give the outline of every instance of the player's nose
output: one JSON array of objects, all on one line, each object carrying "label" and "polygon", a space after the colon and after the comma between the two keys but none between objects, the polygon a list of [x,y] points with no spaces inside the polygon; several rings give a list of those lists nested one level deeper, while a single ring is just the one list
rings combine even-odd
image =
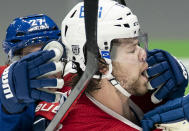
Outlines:
[{"label": "player's nose", "polygon": [[139,61],[144,62],[146,62],[147,55],[146,51],[142,48],[141,47],[139,54]]}]

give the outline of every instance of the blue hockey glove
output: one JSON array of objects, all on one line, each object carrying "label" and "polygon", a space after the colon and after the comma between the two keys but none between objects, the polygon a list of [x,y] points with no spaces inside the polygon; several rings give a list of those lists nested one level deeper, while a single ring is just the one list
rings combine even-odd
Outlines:
[{"label": "blue hockey glove", "polygon": [[[49,102],[53,102],[58,101],[62,94],[58,93],[49,91],[43,91],[40,89],[54,88],[58,89],[62,88],[63,84],[63,79],[50,78],[46,77],[49,75],[56,74],[56,73],[61,71],[62,72],[64,66],[62,62],[58,62],[58,60],[62,54],[61,50],[54,49],[54,47],[50,50],[49,46],[46,50],[42,50],[35,52],[32,53],[23,57],[23,58],[7,67],[4,71],[0,79],[0,100],[4,108],[10,113],[17,113],[23,111],[23,110],[29,103],[34,102],[37,100],[41,100]],[[54,42],[53,44],[59,44],[55,42]],[[50,45],[52,44],[51,42]]]},{"label": "blue hockey glove", "polygon": [[184,119],[187,119],[185,120],[189,121],[189,94],[188,96],[182,97],[172,100],[169,101],[163,105],[160,106],[149,112],[145,114],[142,121],[141,120],[142,127],[144,131],[150,131],[155,127],[154,125],[156,124],[169,123],[181,121]]},{"label": "blue hockey glove", "polygon": [[158,89],[153,93],[151,98],[153,103],[157,103],[161,102],[164,98],[173,99],[179,97],[184,96],[185,88],[187,87],[188,83],[188,73],[184,65],[178,60],[173,56],[167,52],[163,50],[157,49],[153,49],[155,50],[148,51],[148,56],[147,60],[149,67],[147,71],[147,73],[149,77],[149,87],[152,89]]}]

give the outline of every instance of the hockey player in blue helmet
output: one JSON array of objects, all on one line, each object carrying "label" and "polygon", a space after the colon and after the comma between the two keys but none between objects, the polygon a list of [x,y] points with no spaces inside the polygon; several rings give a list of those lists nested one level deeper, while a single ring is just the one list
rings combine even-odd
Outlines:
[{"label": "hockey player in blue helmet", "polygon": [[[1,131],[16,130],[32,130],[32,123],[34,116],[34,111],[36,106],[35,101],[42,100],[50,102],[54,102],[58,101],[62,96],[60,92],[52,91],[48,90],[48,88],[62,88],[63,84],[62,74],[63,66],[62,62],[59,61],[63,55],[64,49],[62,45],[58,41],[60,37],[60,31],[58,27],[54,21],[49,17],[43,14],[30,15],[32,16],[20,17],[14,19],[7,29],[6,37],[3,43],[3,48],[5,52],[8,56],[9,61],[8,65],[2,66],[0,68],[0,112],[1,117],[0,122],[0,127]],[[51,76],[56,74],[56,78]]]},{"label": "hockey player in blue helmet", "polygon": [[60,36],[60,30],[59,30],[57,25],[56,24],[52,19],[45,15],[41,14],[38,15],[33,15],[25,17],[19,17],[13,20],[13,21],[9,26],[7,29],[7,31],[5,41],[3,41],[3,45],[2,45],[5,52],[8,56],[10,60],[14,60],[16,56],[18,60],[18,57],[20,57],[19,51],[25,47],[33,45],[37,45],[42,43],[44,44],[50,42],[48,41],[58,40]]}]

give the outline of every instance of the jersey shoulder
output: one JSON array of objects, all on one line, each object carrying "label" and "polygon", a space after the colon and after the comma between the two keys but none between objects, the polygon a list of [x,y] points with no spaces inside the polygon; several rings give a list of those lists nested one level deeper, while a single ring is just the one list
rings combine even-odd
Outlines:
[{"label": "jersey shoulder", "polygon": [[1,76],[4,70],[4,69],[8,67],[8,65],[3,65],[5,66],[0,66],[0,76]]},{"label": "jersey shoulder", "polygon": [[99,108],[88,99],[84,93],[80,98],[77,103],[69,113],[69,114],[63,122],[63,127],[62,129],[63,131],[68,130],[87,130],[94,131],[99,130],[118,131],[122,130],[127,131],[138,131],[138,130],[133,128],[118,120],[106,113]]}]

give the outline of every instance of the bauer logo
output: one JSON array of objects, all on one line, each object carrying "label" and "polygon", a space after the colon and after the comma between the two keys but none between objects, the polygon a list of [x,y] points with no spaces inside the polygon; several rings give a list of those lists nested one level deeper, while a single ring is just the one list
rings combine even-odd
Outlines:
[{"label": "bauer logo", "polygon": [[80,51],[79,45],[72,45],[72,51],[74,55],[79,55]]},{"label": "bauer logo", "polygon": [[8,82],[8,74],[10,66],[9,67],[5,69],[2,75],[2,84],[3,92],[5,95],[6,99],[10,99],[10,98],[14,97],[12,92],[11,91],[10,86]]},{"label": "bauer logo", "polygon": [[[84,18],[84,6],[81,6],[80,9],[79,18]],[[98,18],[101,18],[102,14],[102,9],[104,8],[100,7],[99,6],[98,13]]]},{"label": "bauer logo", "polygon": [[101,55],[103,58],[110,59],[110,52],[108,51],[101,51]]}]

